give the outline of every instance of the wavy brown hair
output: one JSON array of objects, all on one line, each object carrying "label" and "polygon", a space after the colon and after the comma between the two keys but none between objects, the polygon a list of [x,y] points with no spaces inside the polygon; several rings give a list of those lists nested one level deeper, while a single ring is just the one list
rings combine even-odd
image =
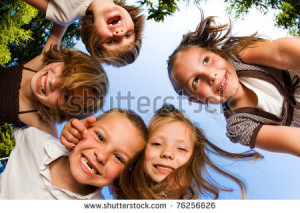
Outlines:
[{"label": "wavy brown hair", "polygon": [[127,65],[133,63],[137,58],[139,54],[142,44],[142,33],[144,28],[145,16],[141,14],[142,12],[142,8],[137,6],[126,5],[125,2],[115,0],[114,3],[124,8],[130,15],[134,23],[135,41],[128,45],[118,49],[114,50],[106,50],[100,40],[102,40],[94,26],[94,19],[93,15],[91,11],[87,11],[86,15],[81,19],[81,30],[80,32],[82,40],[85,45],[86,49],[88,50],[91,55],[97,58],[101,58],[104,63],[111,64],[118,67]]},{"label": "wavy brown hair", "polygon": [[[151,180],[144,171],[145,149],[137,156],[128,163],[122,172],[119,180],[114,183],[114,188],[117,199],[164,199],[169,198],[192,199],[197,198],[202,195],[210,195],[212,198],[217,199],[219,195],[220,191],[231,191],[233,190],[221,186],[212,179],[209,175],[208,168],[213,170],[215,172],[224,176],[233,181],[238,185],[242,192],[242,198],[246,198],[246,185],[242,180],[224,170],[214,163],[210,158],[212,154],[228,159],[238,160],[246,160],[262,158],[261,155],[254,151],[249,151],[238,154],[228,152],[219,148],[208,140],[201,129],[194,124],[182,113],[172,105],[165,105],[156,112],[152,118],[148,126],[149,136],[150,137],[152,129],[160,122],[171,122],[178,121],[183,122],[193,131],[194,145],[194,149],[192,155],[186,164],[175,170],[160,183],[156,183]],[[182,184],[182,177],[192,177]]]},{"label": "wavy brown hair", "polygon": [[[58,62],[64,62],[64,67],[61,76],[63,82],[62,90],[70,91],[76,88],[82,87],[88,91],[92,91],[92,95],[84,91],[84,97],[75,97],[75,103],[66,103],[60,107],[49,108],[38,102],[35,103],[39,116],[44,120],[54,122],[52,121],[62,122],[68,119],[73,118],[81,119],[86,117],[95,113],[103,107],[109,84],[107,75],[102,66],[98,62],[90,56],[80,51],[67,49],[63,47],[59,47],[55,45],[51,47],[49,51],[45,52],[43,56],[43,61],[45,65]],[[76,103],[76,100],[81,100],[85,97],[84,104]]]},{"label": "wavy brown hair", "polygon": [[265,39],[257,37],[257,32],[249,36],[238,37],[232,36],[232,30],[231,23],[222,25],[217,25],[215,21],[215,17],[211,16],[204,18],[204,14],[202,10],[200,10],[201,14],[201,18],[200,22],[195,31],[184,34],[182,39],[179,45],[169,57],[167,61],[168,67],[168,74],[174,89],[177,93],[181,95],[182,91],[177,84],[172,72],[173,67],[179,55],[186,50],[191,47],[198,47],[214,53],[222,57],[227,60],[235,60],[239,57],[239,53],[247,47],[254,47],[256,42],[262,41],[266,41]]}]

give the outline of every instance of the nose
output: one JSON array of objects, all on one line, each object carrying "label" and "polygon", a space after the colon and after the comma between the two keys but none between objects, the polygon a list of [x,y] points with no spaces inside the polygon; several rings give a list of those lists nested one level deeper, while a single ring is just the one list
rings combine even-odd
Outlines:
[{"label": "nose", "polygon": [[119,37],[124,36],[125,32],[122,28],[120,28],[116,29],[113,33],[113,35]]},{"label": "nose", "polygon": [[99,150],[95,150],[94,155],[95,153],[96,159],[101,165],[105,165],[107,163],[108,157],[108,152],[104,149],[97,149]]},{"label": "nose", "polygon": [[217,72],[216,72],[212,70],[208,70],[208,69],[204,71],[203,74],[203,75],[207,80],[210,85],[214,84],[215,81],[217,76]]},{"label": "nose", "polygon": [[174,156],[173,151],[171,147],[163,147],[161,151],[161,156],[160,156],[161,158],[173,160],[174,158]]},{"label": "nose", "polygon": [[53,76],[50,81],[50,87],[51,91],[53,91],[61,88],[63,84],[63,80],[61,78],[54,76]]}]

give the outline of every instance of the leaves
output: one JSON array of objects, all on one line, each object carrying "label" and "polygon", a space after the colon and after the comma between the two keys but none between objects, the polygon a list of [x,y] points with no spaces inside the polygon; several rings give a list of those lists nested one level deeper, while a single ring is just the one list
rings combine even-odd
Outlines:
[{"label": "leaves", "polygon": [[267,13],[271,10],[275,10],[279,12],[278,13],[275,18],[275,25],[280,28],[287,29],[291,35],[296,37],[300,37],[300,30],[299,32],[300,24],[300,4],[299,0],[225,0],[229,5],[226,10],[231,14],[235,13],[235,18],[240,18],[247,14],[250,9],[254,7],[259,10],[263,13]]}]

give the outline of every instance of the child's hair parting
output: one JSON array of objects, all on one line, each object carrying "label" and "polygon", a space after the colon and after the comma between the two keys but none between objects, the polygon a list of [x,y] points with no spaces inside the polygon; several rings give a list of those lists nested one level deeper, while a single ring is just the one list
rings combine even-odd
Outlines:
[{"label": "child's hair parting", "polygon": [[[67,49],[62,46],[61,47],[55,46],[51,46],[50,50],[44,53],[43,60],[45,65],[58,62],[64,62],[64,67],[61,76],[63,83],[62,90],[69,91],[79,87],[82,87],[87,90],[83,92],[83,97],[74,97],[74,103],[66,103],[60,107],[50,108],[45,106],[39,102],[36,103],[36,107],[39,115],[43,120],[52,121],[56,121],[60,123],[68,119],[73,118],[81,119],[86,117],[95,113],[103,107],[109,84],[107,75],[102,66],[98,62],[90,56],[80,51]],[[83,104],[75,102],[83,100]],[[92,92],[92,95],[88,90],[89,88]]]},{"label": "child's hair parting", "polygon": [[[258,152],[250,151],[238,154],[228,152],[221,149],[216,146],[208,140],[201,129],[194,124],[182,113],[172,105],[165,105],[157,111],[149,122],[148,129],[149,138],[151,136],[151,132],[154,127],[161,122],[165,122],[165,123],[177,121],[184,122],[192,131],[194,142],[194,149],[190,158],[186,164],[175,170],[159,183],[156,183],[150,179],[144,171],[145,149],[137,156],[128,163],[122,172],[119,181],[114,183],[114,187],[115,193],[118,199],[161,199],[178,198],[178,194],[181,199],[195,199],[202,195],[207,195],[217,199],[219,195],[220,191],[232,191],[232,189],[228,189],[221,186],[209,177],[208,167],[209,168],[235,182],[240,188],[242,192],[242,197],[246,198],[246,186],[243,181],[231,174],[225,171],[215,164],[213,162],[210,158],[211,154],[230,159],[242,160],[263,158]],[[183,184],[182,177],[184,177],[184,182]],[[173,197],[174,193],[177,197]]]},{"label": "child's hair parting", "polygon": [[96,58],[100,58],[102,62],[113,65],[118,67],[127,65],[133,63],[137,58],[140,52],[142,44],[142,33],[144,28],[145,16],[141,14],[143,9],[139,6],[127,5],[122,1],[114,0],[114,3],[124,8],[130,15],[134,23],[135,41],[131,43],[126,46],[119,48],[115,50],[107,50],[103,47],[103,43],[101,38],[94,25],[94,19],[93,15],[91,11],[87,11],[86,15],[81,19],[81,30],[80,32],[82,40],[90,54]]},{"label": "child's hair parting", "polygon": [[173,52],[169,57],[167,61],[168,67],[168,74],[172,84],[175,91],[180,95],[184,94],[184,91],[181,90],[177,84],[172,72],[173,67],[179,55],[186,50],[191,47],[198,47],[214,53],[222,57],[227,60],[234,60],[239,57],[238,55],[241,51],[247,47],[254,45],[257,41],[265,41],[267,40],[257,37],[257,32],[249,36],[238,37],[232,36],[232,31],[231,22],[228,24],[218,25],[215,21],[215,17],[211,16],[204,18],[204,13],[200,8],[201,18],[200,22],[195,31],[184,34],[182,39],[179,45]]}]

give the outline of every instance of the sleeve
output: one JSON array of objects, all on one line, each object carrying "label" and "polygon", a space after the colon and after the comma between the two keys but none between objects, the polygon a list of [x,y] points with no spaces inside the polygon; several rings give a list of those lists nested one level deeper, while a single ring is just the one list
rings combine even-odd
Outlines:
[{"label": "sleeve", "polygon": [[46,14],[46,18],[52,21],[61,25],[68,25],[83,17],[85,15],[86,11],[89,6],[93,1],[94,0],[50,0],[50,1],[47,8]]},{"label": "sleeve", "polygon": [[239,113],[233,115],[228,118],[227,119],[227,127],[226,125],[227,130],[226,134],[230,141],[234,143],[239,143],[245,146],[250,146],[250,148],[255,148],[255,142],[259,131],[264,124],[277,125],[279,123],[270,119],[266,118],[260,116],[247,113]]},{"label": "sleeve", "polygon": [[52,137],[48,134],[36,128],[32,127],[24,127],[22,128],[14,128],[13,135],[15,139],[16,146],[18,146],[21,144],[23,144],[31,150],[37,151],[42,152],[40,151],[44,149],[44,142],[50,138]]}]

